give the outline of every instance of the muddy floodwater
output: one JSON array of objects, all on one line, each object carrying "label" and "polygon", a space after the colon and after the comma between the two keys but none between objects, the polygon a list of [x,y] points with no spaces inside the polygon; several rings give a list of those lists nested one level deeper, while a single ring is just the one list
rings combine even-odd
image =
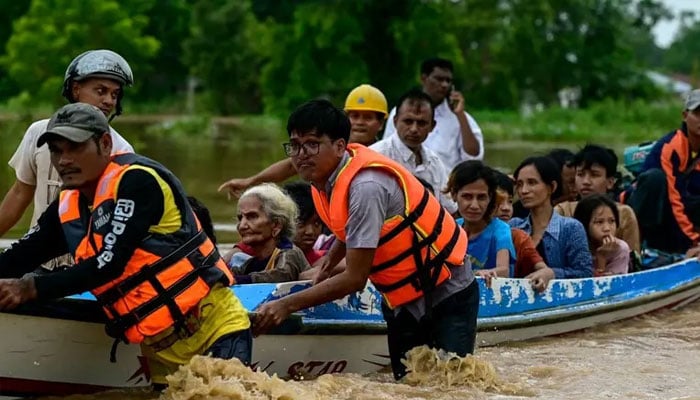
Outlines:
[{"label": "muddy floodwater", "polygon": [[284,381],[263,373],[256,373],[234,361],[225,361],[199,357],[171,378],[172,387],[162,394],[139,391],[118,391],[86,396],[72,396],[68,399],[170,399],[174,400],[225,399],[274,399],[278,400],[335,399],[365,399],[388,400],[433,399],[667,399],[700,400],[700,301],[678,310],[667,310],[621,322],[561,336],[478,349],[476,356],[463,359],[448,359],[437,357],[434,352],[418,349],[408,363],[417,371],[407,377],[407,383],[395,383],[390,373],[377,373],[365,376],[353,374],[325,375],[310,381]]}]

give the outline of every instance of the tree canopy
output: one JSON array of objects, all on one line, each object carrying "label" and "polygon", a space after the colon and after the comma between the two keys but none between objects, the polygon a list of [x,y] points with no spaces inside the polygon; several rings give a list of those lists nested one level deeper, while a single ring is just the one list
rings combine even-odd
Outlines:
[{"label": "tree canopy", "polygon": [[651,67],[692,74],[698,70],[697,47],[700,25],[694,21],[685,23],[675,43],[665,52],[653,43],[652,27],[671,15],[658,0],[447,0],[420,1],[262,0],[35,0],[22,2],[0,0],[3,13],[0,17],[0,92],[5,98],[20,96],[30,102],[60,103],[60,89],[65,69],[73,57],[90,48],[109,48],[123,55],[133,67],[136,83],[125,96],[128,103],[167,101],[183,97],[189,82],[198,82],[198,98],[211,113],[224,114],[264,112],[285,115],[302,101],[321,96],[341,105],[348,91],[364,82],[379,87],[392,103],[404,91],[419,84],[419,64],[424,59],[437,56],[452,60],[457,88],[464,91],[470,106],[499,109],[518,107],[525,101],[554,105],[562,88],[574,88],[581,92],[581,105],[608,98],[642,98],[655,95],[643,73]]}]

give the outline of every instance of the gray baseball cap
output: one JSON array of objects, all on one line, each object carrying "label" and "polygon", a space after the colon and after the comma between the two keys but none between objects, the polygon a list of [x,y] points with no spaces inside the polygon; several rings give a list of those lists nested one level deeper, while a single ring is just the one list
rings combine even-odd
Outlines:
[{"label": "gray baseball cap", "polygon": [[700,106],[700,89],[695,89],[688,93],[685,103],[685,109],[690,111],[694,110]]},{"label": "gray baseball cap", "polygon": [[40,147],[49,140],[53,135],[57,135],[74,142],[80,143],[84,142],[94,135],[104,133],[110,131],[110,127],[107,119],[101,110],[91,105],[84,103],[73,103],[65,106],[58,110],[52,117],[48,123],[47,130],[38,139],[37,146]]}]

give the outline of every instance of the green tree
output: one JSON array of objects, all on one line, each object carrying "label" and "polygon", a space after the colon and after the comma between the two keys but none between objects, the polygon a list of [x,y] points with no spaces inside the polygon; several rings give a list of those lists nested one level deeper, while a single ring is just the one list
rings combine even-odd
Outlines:
[{"label": "green tree", "polygon": [[700,64],[700,20],[687,17],[678,32],[665,54],[665,68],[673,72],[691,75],[696,79],[700,78],[698,68]]},{"label": "green tree", "polygon": [[45,102],[60,103],[60,93],[65,69],[71,60],[80,53],[89,49],[102,48],[112,49],[125,57],[136,71],[157,53],[159,41],[142,33],[149,21],[144,14],[153,5],[152,1],[136,0],[86,0],[77,2],[69,0],[32,0],[29,10],[13,24],[12,34],[6,45],[6,53],[0,60],[0,64],[8,71],[8,75],[21,87],[25,97],[32,102]]},{"label": "green tree", "polygon": [[185,89],[189,71],[182,57],[183,43],[189,36],[190,30],[191,8],[192,0],[149,0],[154,4],[145,13],[148,19],[148,25],[144,27],[143,34],[149,37],[157,38],[160,44],[158,51],[147,63],[139,64],[139,71],[134,71],[136,80],[144,83],[139,87],[138,96],[140,101],[162,100],[173,97]]},{"label": "green tree", "polygon": [[[3,44],[0,48],[0,58],[5,54],[5,44],[9,38],[12,32],[13,21],[19,18],[28,10],[30,3],[27,1],[5,0],[0,0],[0,10],[3,10],[0,14],[0,44]],[[15,82],[9,78],[6,68],[0,65],[0,98],[7,98],[18,93],[19,89]]]},{"label": "green tree", "polygon": [[191,73],[201,81],[211,97],[211,106],[214,110],[225,114],[247,112],[257,112],[261,110],[259,83],[259,72],[262,65],[262,57],[260,53],[260,26],[250,8],[250,2],[242,0],[201,0],[195,2],[192,9],[192,19],[189,38],[184,43],[184,63],[189,66]]}]

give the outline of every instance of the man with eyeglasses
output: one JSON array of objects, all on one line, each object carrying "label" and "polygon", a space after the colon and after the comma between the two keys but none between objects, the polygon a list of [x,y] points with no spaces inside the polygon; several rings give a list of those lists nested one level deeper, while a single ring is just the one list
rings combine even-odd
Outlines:
[{"label": "man with eyeglasses", "polygon": [[[440,58],[431,58],[422,62],[420,79],[423,91],[430,96],[433,102],[436,124],[423,145],[439,155],[448,170],[452,170],[460,162],[473,159],[482,160],[484,156],[483,134],[475,119],[465,111],[465,100],[463,94],[454,90],[453,79],[453,64],[448,60]],[[389,138],[397,133],[393,121],[396,111],[395,107],[390,113],[384,135],[384,139]]]},{"label": "man with eyeglasses", "polygon": [[[466,257],[467,235],[449,214],[414,175],[398,163],[372,150],[357,144],[347,145],[351,125],[344,113],[325,100],[313,100],[302,105],[289,116],[287,130],[291,141],[283,145],[300,177],[311,183],[314,204],[322,220],[337,237],[311,288],[263,305],[256,310],[255,331],[259,334],[282,322],[293,312],[337,299],[364,288],[368,278],[383,295],[383,313],[386,320],[390,358],[395,378],[400,380],[407,372],[401,360],[411,348],[424,345],[454,352],[461,356],[473,352],[480,292]],[[343,257],[346,261],[346,268],[330,277],[330,272]]]}]

